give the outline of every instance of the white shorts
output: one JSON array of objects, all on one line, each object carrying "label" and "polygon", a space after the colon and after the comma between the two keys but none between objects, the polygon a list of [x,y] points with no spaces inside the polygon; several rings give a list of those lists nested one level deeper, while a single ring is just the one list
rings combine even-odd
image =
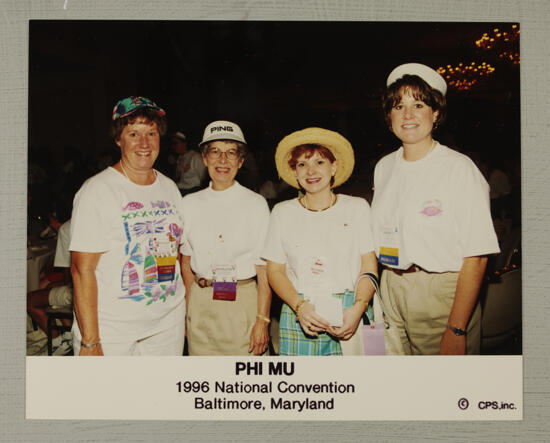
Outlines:
[{"label": "white shorts", "polygon": [[73,290],[72,285],[65,285],[63,286],[57,286],[50,289],[48,297],[48,304],[54,307],[58,307],[73,306]]},{"label": "white shorts", "polygon": [[[184,321],[183,317],[181,323],[150,336],[136,340],[125,342],[111,342],[102,340],[101,344],[104,356],[182,356],[184,344]],[[81,342],[79,334],[73,334],[73,347],[75,356],[79,355]]]}]

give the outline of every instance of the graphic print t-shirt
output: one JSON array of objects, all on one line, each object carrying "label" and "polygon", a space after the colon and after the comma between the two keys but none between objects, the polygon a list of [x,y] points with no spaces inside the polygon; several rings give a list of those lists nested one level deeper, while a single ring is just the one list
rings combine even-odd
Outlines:
[{"label": "graphic print t-shirt", "polygon": [[134,184],[112,168],[107,169],[86,181],[75,197],[71,226],[71,251],[102,253],[95,273],[98,285],[98,312],[101,337],[113,339],[142,338],[170,327],[182,321],[180,309],[176,309],[184,300],[184,289],[177,257],[183,227],[180,209],[181,196],[175,183],[159,173],[153,185],[143,186]]}]

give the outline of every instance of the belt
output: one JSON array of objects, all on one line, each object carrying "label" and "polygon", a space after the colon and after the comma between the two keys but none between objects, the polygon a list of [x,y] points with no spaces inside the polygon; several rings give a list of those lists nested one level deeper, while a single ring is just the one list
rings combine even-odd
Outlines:
[{"label": "belt", "polygon": [[[213,281],[209,279],[207,279],[203,277],[199,277],[195,274],[195,281],[199,287],[203,288],[210,287],[213,285]],[[251,277],[251,278],[236,281],[238,287],[239,286],[255,281],[255,277]]]},{"label": "belt", "polygon": [[385,268],[390,270],[394,273],[400,276],[407,273],[411,273],[423,271],[429,273],[429,272],[418,266],[413,264],[408,268],[404,270],[395,268],[387,267],[388,268]]}]

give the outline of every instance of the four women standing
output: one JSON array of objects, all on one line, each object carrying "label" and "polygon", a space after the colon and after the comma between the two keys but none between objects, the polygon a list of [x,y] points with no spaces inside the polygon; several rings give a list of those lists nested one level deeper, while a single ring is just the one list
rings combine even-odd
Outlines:
[{"label": "four women standing", "polygon": [[[284,355],[362,355],[362,341],[357,329],[374,291],[368,279],[356,280],[366,272],[377,274],[378,260],[383,267],[381,286],[386,313],[398,331],[406,354],[479,354],[480,314],[477,297],[487,260],[485,256],[500,251],[490,218],[488,184],[470,159],[434,141],[432,131],[444,120],[446,84],[443,78],[428,66],[410,63],[392,70],[382,102],[387,124],[403,146],[380,160],[375,169],[372,213],[366,200],[332,192],[333,188],[345,182],[353,172],[354,156],[350,143],[339,134],[322,128],[309,128],[289,134],[278,144],[275,160],[280,177],[304,195],[275,205],[271,217],[264,198],[240,185],[235,178],[244,161],[246,142],[238,124],[217,120],[206,127],[201,145],[202,159],[211,179],[209,187],[181,198],[174,183],[152,169],[159,150],[159,138],[165,131],[164,111],[146,98],[132,97],[120,101],[113,112],[113,136],[121,151],[121,161],[86,182],[75,198],[71,248],[75,299],[75,347],[81,355],[181,354],[185,313],[184,286],[187,293],[187,335],[190,355],[261,355],[268,350],[271,286],[284,302],[280,322],[279,354]],[[175,262],[181,251],[181,272]]]}]

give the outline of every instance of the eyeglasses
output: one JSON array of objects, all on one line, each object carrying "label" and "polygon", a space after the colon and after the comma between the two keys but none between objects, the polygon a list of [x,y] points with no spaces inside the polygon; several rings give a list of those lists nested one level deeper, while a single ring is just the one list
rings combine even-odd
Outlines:
[{"label": "eyeglasses", "polygon": [[237,160],[240,156],[240,152],[236,149],[230,149],[226,151],[223,151],[219,149],[215,148],[210,148],[207,153],[207,157],[213,160],[216,160],[221,158],[222,154],[224,155],[227,160],[232,161]]}]

